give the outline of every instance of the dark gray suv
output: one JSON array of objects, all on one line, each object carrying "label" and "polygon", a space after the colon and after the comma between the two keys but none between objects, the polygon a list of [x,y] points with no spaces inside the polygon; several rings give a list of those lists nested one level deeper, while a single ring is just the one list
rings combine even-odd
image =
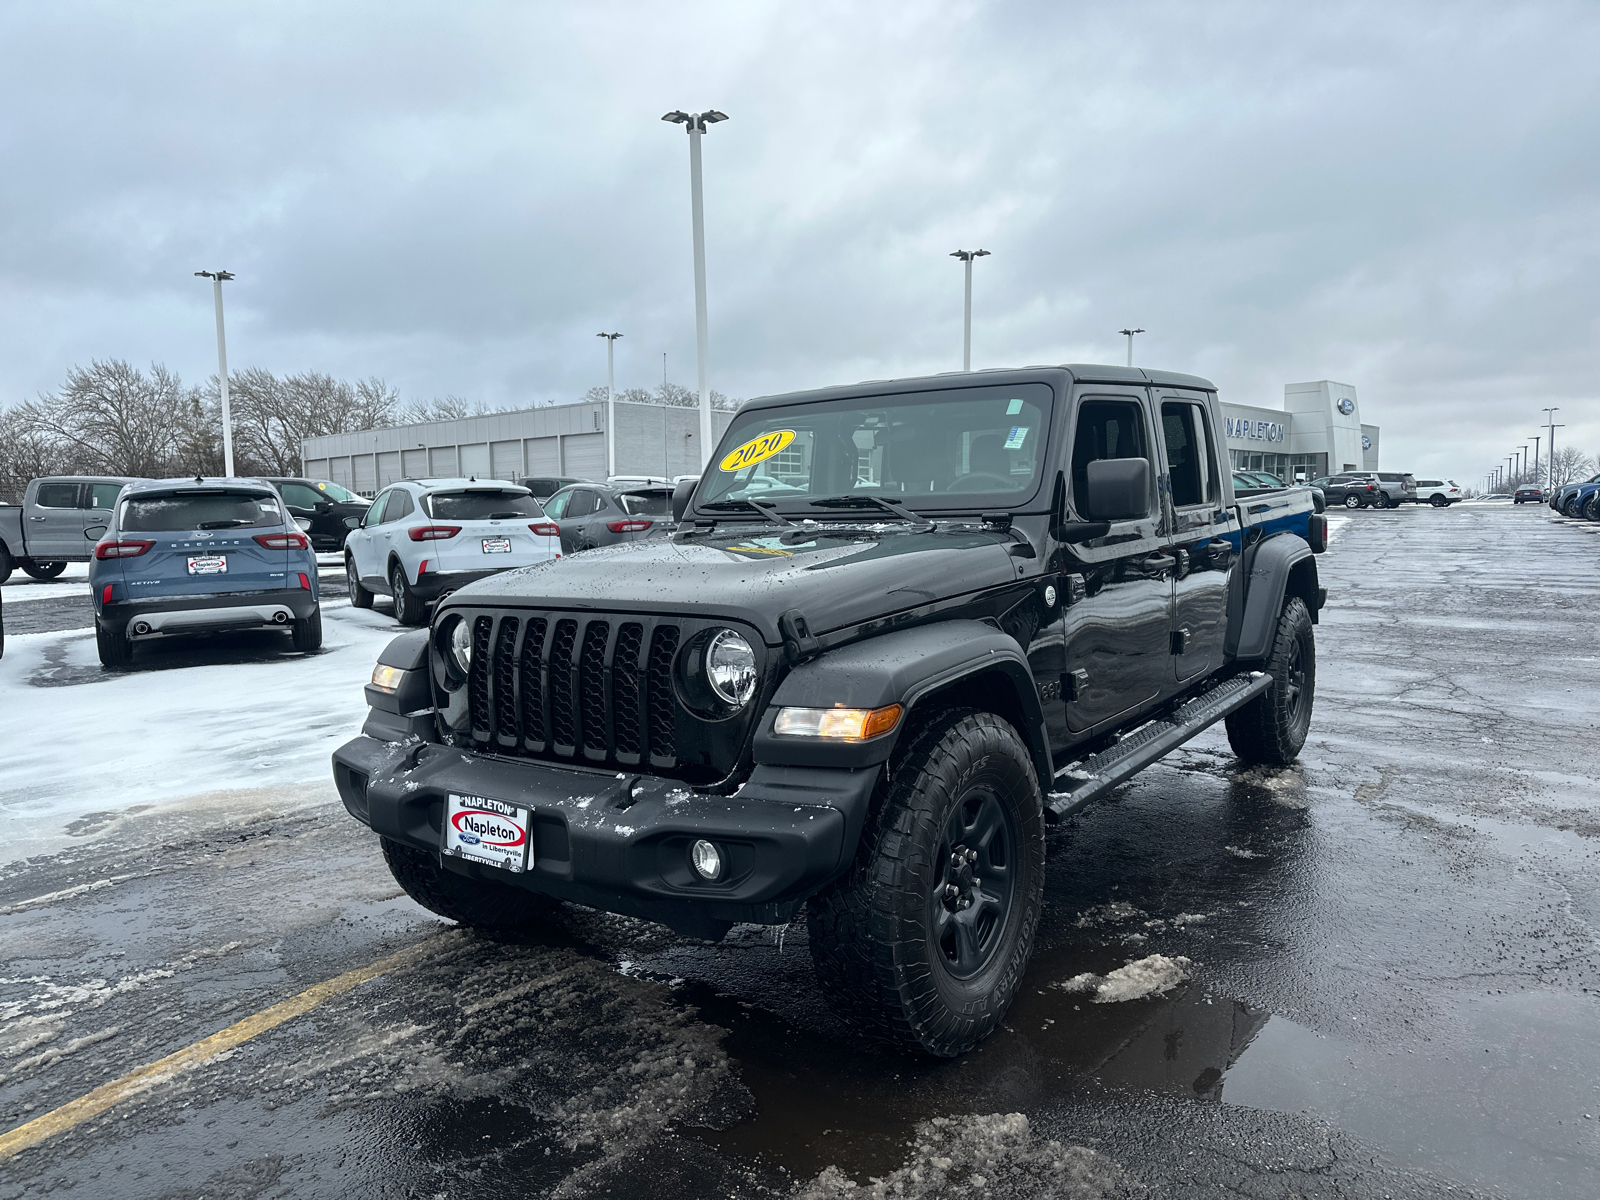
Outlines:
[{"label": "dark gray suv", "polygon": [[671,507],[673,487],[664,485],[629,486],[581,483],[561,489],[544,503],[545,515],[559,525],[562,553],[569,554],[597,547],[667,535],[675,528]]}]

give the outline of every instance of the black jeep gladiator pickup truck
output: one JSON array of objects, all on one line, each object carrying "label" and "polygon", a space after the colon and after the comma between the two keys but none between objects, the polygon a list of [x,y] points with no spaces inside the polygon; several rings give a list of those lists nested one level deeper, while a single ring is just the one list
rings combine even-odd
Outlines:
[{"label": "black jeep gladiator pickup truck", "polygon": [[1069,815],[1220,719],[1241,760],[1282,764],[1294,760],[1308,732],[1315,679],[1313,627],[1325,598],[1315,563],[1327,527],[1304,490],[1262,494],[1234,503],[1214,385],[1190,375],[1075,364],[889,381],[759,399],[740,409],[701,479],[678,486],[674,537],[598,549],[479,580],[441,601],[428,629],[397,636],[374,669],[365,732],[334,754],[334,779],[349,813],[375,830],[395,879],[424,907],[467,926],[502,927],[530,921],[560,899],[657,921],[694,936],[719,939],[735,921],[785,925],[806,907],[814,966],[849,1024],[877,1043],[944,1057],[968,1050],[1000,1023],[1026,967],[1042,902],[1046,823]]}]

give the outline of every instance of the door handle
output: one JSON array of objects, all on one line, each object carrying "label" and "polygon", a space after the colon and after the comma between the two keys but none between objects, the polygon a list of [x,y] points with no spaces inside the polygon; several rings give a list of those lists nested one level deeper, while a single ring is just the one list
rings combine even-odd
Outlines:
[{"label": "door handle", "polygon": [[1252,514],[1262,513],[1268,511],[1271,506],[1265,503],[1248,506],[1247,511]]},{"label": "door handle", "polygon": [[46,520],[46,517],[37,515],[31,515],[28,520],[38,522],[42,522]]},{"label": "door handle", "polygon": [[1175,557],[1168,555],[1150,555],[1142,560],[1142,565],[1149,571],[1157,573],[1167,571],[1175,568],[1177,564]]}]

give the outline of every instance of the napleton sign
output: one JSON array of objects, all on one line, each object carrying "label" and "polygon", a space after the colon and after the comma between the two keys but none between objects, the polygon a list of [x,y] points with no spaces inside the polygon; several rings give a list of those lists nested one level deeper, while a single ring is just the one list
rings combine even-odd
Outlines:
[{"label": "napleton sign", "polygon": [[1226,437],[1271,442],[1281,442],[1285,440],[1286,432],[1285,425],[1280,422],[1258,421],[1241,418],[1225,418]]}]

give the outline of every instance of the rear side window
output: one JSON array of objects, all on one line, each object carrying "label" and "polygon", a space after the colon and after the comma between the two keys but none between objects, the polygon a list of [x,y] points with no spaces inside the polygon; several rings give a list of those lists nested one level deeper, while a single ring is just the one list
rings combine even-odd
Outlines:
[{"label": "rear side window", "polygon": [[258,493],[228,492],[214,492],[135,496],[129,499],[124,506],[121,528],[123,532],[169,532],[282,526],[284,519],[277,497]]},{"label": "rear side window", "polygon": [[533,498],[524,492],[488,489],[471,489],[458,491],[432,493],[424,498],[424,507],[431,518],[437,520],[479,520],[500,518],[511,519],[543,516],[543,510]]},{"label": "rear side window", "polygon": [[577,518],[592,515],[600,509],[600,497],[595,493],[586,489],[579,489],[569,494],[570,499],[567,505],[565,514],[567,518]]},{"label": "rear side window", "polygon": [[96,483],[91,486],[91,508],[109,510],[113,508],[122,487],[120,483]]},{"label": "rear side window", "polygon": [[624,493],[619,496],[620,503],[625,511],[631,515],[654,516],[671,515],[671,494],[664,492],[651,493]]},{"label": "rear side window", "polygon": [[415,510],[416,506],[410,493],[402,489],[396,489],[391,495],[383,516],[383,523],[389,523],[411,515]]},{"label": "rear side window", "polygon": [[1073,447],[1072,472],[1074,495],[1081,496],[1086,492],[1088,463],[1102,459],[1131,458],[1150,458],[1142,409],[1136,402],[1122,400],[1090,399],[1080,405]]},{"label": "rear side window", "polygon": [[34,503],[39,507],[62,508],[78,508],[79,485],[75,483],[51,483],[40,485],[37,489]]},{"label": "rear side window", "polygon": [[1166,448],[1173,506],[1179,508],[1202,504],[1215,499],[1215,474],[1199,409],[1195,404],[1183,402],[1163,402],[1161,409],[1164,442]]}]

